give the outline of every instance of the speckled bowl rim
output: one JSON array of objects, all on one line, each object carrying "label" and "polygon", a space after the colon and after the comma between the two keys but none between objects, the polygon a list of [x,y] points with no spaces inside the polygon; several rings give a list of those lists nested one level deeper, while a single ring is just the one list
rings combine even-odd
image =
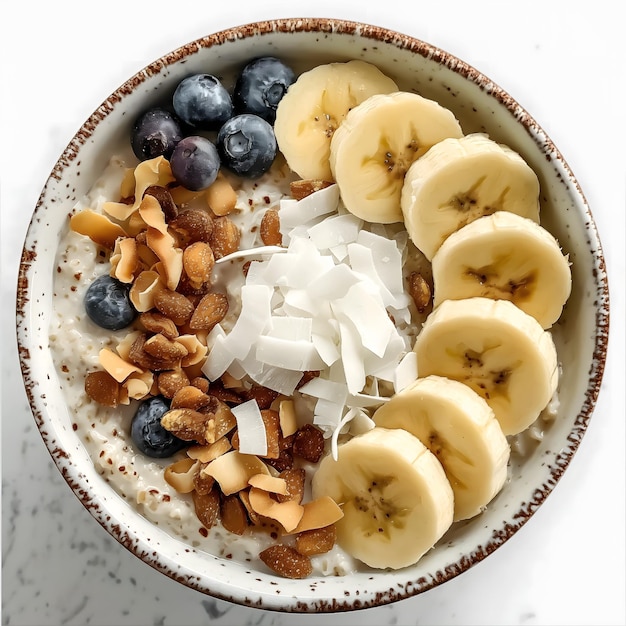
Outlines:
[{"label": "speckled bowl rim", "polygon": [[[56,162],[37,203],[25,241],[19,271],[17,294],[17,333],[20,364],[31,409],[42,437],[58,469],[82,503],[107,531],[139,558],[171,578],[203,593],[239,604],[274,610],[296,612],[339,612],[383,605],[416,595],[450,580],[482,560],[504,543],[524,525],[554,488],[573,457],[586,430],[598,396],[605,365],[609,324],[609,300],[608,281],[601,244],[590,209],[574,175],[558,150],[537,123],[513,98],[484,75],[456,57],[426,42],[388,29],[348,20],[312,17],[269,20],[247,24],[220,31],[182,46],[145,67],[111,94],[81,127]],[[567,441],[550,468],[549,478],[535,490],[533,497],[508,519],[486,545],[480,545],[457,561],[425,577],[368,595],[344,597],[300,599],[292,583],[287,580],[282,598],[278,592],[258,592],[253,599],[237,584],[214,585],[209,574],[203,579],[160,556],[152,548],[133,539],[132,530],[118,525],[100,506],[97,494],[55,436],[53,419],[49,413],[45,395],[37,392],[38,384],[31,372],[32,347],[29,331],[33,313],[31,286],[33,269],[37,261],[37,242],[32,230],[46,210],[46,194],[49,184],[62,180],[66,169],[80,156],[81,146],[89,141],[94,131],[124,98],[150,77],[202,48],[208,48],[239,39],[261,36],[275,32],[288,33],[313,32],[353,36],[366,40],[388,44],[434,61],[479,86],[508,110],[541,147],[547,158],[554,160],[569,183],[583,212],[592,262],[595,293],[596,327],[592,362],[588,374],[583,402]],[[305,579],[301,588],[310,585]]]}]

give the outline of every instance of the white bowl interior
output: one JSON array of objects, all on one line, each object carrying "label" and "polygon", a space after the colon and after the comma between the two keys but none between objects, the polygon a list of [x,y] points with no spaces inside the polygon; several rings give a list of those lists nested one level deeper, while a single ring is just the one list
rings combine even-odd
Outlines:
[{"label": "white bowl interior", "polygon": [[[593,410],[603,371],[608,329],[608,289],[601,248],[590,210],[566,162],[538,124],[517,103],[484,76],[461,61],[425,43],[360,24],[328,20],[287,20],[257,24],[203,38],[163,57],[133,77],[104,102],[78,132],[60,158],[43,189],[26,238],[20,275],[17,329],[23,373],[33,412],[44,440],[61,473],[89,511],[118,540],[146,562],[184,584],[208,594],[242,604],[270,609],[307,612],[344,610],[384,604],[422,592],[453,577],[487,556],[522,526],[552,490],[574,454]],[[556,236],[572,262],[573,292],[554,333],[563,370],[559,392],[561,402],[558,417],[528,457],[512,459],[511,480],[483,514],[461,525],[455,525],[436,548],[409,569],[386,572],[365,572],[351,577],[287,580],[197,551],[145,520],[101,479],[73,428],[48,346],[48,324],[51,313],[51,285],[59,236],[67,227],[67,215],[76,201],[89,189],[114,153],[129,153],[129,128],[138,112],[168,96],[182,76],[206,70],[221,75],[229,86],[238,68],[251,57],[269,54],[280,56],[300,71],[324,62],[360,58],[373,63],[397,81],[400,87],[436,100],[456,113],[465,133],[483,131],[519,152],[537,172],[541,183],[542,223]]]}]

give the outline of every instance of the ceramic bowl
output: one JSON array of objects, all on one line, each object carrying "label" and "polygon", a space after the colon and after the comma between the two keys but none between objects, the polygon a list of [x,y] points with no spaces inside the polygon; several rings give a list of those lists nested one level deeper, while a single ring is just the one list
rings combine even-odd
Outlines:
[{"label": "ceramic bowl", "polygon": [[[453,578],[488,556],[521,528],[553,490],[571,460],[585,432],[598,395],[605,361],[609,312],[607,276],[598,234],[584,195],[561,153],[535,120],[513,98],[477,70],[444,51],[412,37],[365,24],[331,19],[287,19],[250,24],[209,35],[162,56],[124,83],[101,104],[81,127],[59,158],[43,188],[26,237],[20,269],[17,308],[17,332],[24,379],[34,418],[50,453],[63,477],[94,518],[128,550],[167,576],[202,593],[244,605],[282,611],[307,612],[345,611],[386,604],[424,592]],[[406,90],[413,90],[453,110],[465,132],[485,132],[519,152],[537,173],[541,184],[542,224],[557,237],[572,263],[573,291],[554,333],[563,367],[558,416],[526,457],[511,460],[510,481],[484,513],[464,523],[454,525],[437,546],[414,566],[396,571],[366,571],[350,576],[291,580],[198,551],[167,534],[141,516],[102,480],[72,426],[48,346],[52,278],[59,236],[67,226],[67,214],[100,175],[112,154],[127,149],[131,121],[166,90],[170,92],[183,76],[208,69],[226,76],[252,57],[267,54],[279,55],[300,71],[320,63],[358,58],[374,63]]]}]

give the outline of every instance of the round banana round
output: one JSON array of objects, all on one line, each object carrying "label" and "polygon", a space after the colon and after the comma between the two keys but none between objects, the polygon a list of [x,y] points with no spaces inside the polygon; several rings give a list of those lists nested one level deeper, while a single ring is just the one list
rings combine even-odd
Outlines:
[{"label": "round banana round", "polygon": [[520,155],[507,146],[498,143],[481,133],[473,133],[460,138],[445,139],[435,145],[409,168],[406,174],[401,195],[401,208],[408,233],[416,247],[430,260],[448,236],[481,216],[501,211],[508,211],[539,222],[539,182],[536,174]]},{"label": "round banana round", "polygon": [[435,144],[448,137],[460,138],[463,134],[461,126],[451,111],[438,103],[414,93],[399,91],[394,93],[379,94],[372,96],[351,110],[332,137],[330,148],[330,166],[334,179],[338,184],[345,207],[353,214],[369,222],[380,223],[402,222],[401,196],[405,175],[410,166]]},{"label": "round banana round", "polygon": [[336,62],[317,66],[301,74],[284,95],[277,108],[274,130],[278,146],[290,168],[303,179],[333,181],[329,162],[331,138],[350,110],[372,95],[397,91],[397,84],[375,66],[359,59],[346,62]]},{"label": "round banana round", "polygon": [[571,291],[571,271],[568,257],[563,254],[556,238],[541,226],[532,220],[507,211],[499,211],[491,215],[482,217],[456,231],[447,238],[432,259],[434,291],[434,308],[449,298],[455,300],[477,296],[509,300],[537,320],[544,329],[550,328],[559,318]]},{"label": "round banana round", "polygon": [[492,409],[505,435],[517,434],[531,425],[551,400],[557,388],[559,375],[556,349],[550,332],[544,330],[536,320],[509,301],[478,297],[459,300],[446,300],[429,314],[414,344],[419,374],[423,377],[434,375],[450,378],[466,384],[483,397]]},{"label": "round banana round", "polygon": [[337,461],[330,455],[323,458],[312,480],[312,497],[329,496],[342,507],[344,517],[336,523],[338,544],[348,553],[372,568],[385,569],[397,569],[414,564],[435,545],[451,525],[453,518],[453,492],[439,461],[415,436],[404,430],[375,427],[365,433],[352,438],[338,448]]},{"label": "round banana round", "polygon": [[455,380],[437,376],[428,376],[419,379],[395,395],[374,413],[373,420],[378,427],[403,429],[413,434],[428,447],[441,463],[454,492],[454,521],[469,519],[480,513],[502,488],[507,478],[507,467],[510,455],[510,447],[492,410],[485,400],[468,386]]}]

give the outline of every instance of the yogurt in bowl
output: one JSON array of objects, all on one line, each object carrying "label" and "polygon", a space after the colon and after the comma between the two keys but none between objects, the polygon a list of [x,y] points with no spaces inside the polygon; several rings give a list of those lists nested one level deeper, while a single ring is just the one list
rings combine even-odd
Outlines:
[{"label": "yogurt in bowl", "polygon": [[[88,366],[54,375],[61,386],[75,391],[46,391],[46,409],[37,402],[33,406],[43,434],[68,481],[100,522],[134,552],[173,577],[204,592],[243,603],[290,610],[335,610],[380,604],[418,593],[455,575],[485,556],[521,526],[552,488],[574,452],[572,432],[583,434],[604,361],[593,360],[594,350],[604,339],[595,324],[597,310],[591,293],[606,297],[602,271],[592,289],[582,283],[601,258],[599,244],[590,251],[585,243],[589,221],[584,199],[561,181],[572,177],[559,154],[529,115],[499,90],[482,91],[487,79],[426,44],[398,35],[391,43],[382,44],[377,28],[320,20],[314,28],[326,33],[327,50],[319,54],[310,23],[291,21],[254,25],[236,45],[225,32],[203,41],[203,45],[186,47],[163,63],[161,72],[132,81],[139,84],[122,102],[130,120],[155,99],[154,93],[169,93],[184,74],[209,66],[232,73],[264,45],[268,51],[278,45],[299,73],[326,62],[347,60],[355,37],[364,42],[362,57],[393,78],[401,90],[417,91],[453,111],[465,133],[486,133],[522,154],[542,184],[541,223],[555,235],[572,262],[573,290],[560,320],[551,330],[562,367],[558,401],[523,437],[515,436],[504,489],[478,517],[452,525],[433,551],[427,552],[414,566],[396,570],[372,570],[357,563],[337,546],[326,556],[315,557],[319,563],[304,585],[293,579],[278,577],[256,561],[260,546],[215,528],[203,538],[188,501],[163,479],[164,464],[143,460],[120,434],[125,407],[116,407],[113,417],[92,417],[93,403],[86,401],[82,378],[88,369],[95,369],[100,348],[115,346],[123,337],[103,332],[99,344],[82,329],[71,328],[80,299],[76,294],[85,288],[99,268],[91,241],[68,232],[67,216],[87,191],[94,186],[114,153],[131,162],[123,153],[128,140],[128,124],[121,123],[122,109],[97,114],[90,123],[93,140],[79,147],[80,135],[63,156],[54,176],[64,178],[74,172],[75,190],[69,199],[51,177],[38,210],[53,228],[43,229],[43,220],[34,220],[26,247],[21,295],[30,299],[19,327],[20,341],[31,345],[53,346],[54,361],[46,348],[37,358],[23,358],[27,383],[33,400],[41,394],[32,390],[44,370],[51,372],[64,359],[75,365],[77,349],[66,338],[73,335]],[[271,205],[287,212],[288,178],[267,179],[273,193],[265,204],[266,189],[239,190],[239,200],[257,195],[264,210]],[[52,303],[40,260],[47,253],[50,268],[59,250],[57,285],[70,287],[68,292],[57,288]],[[56,313],[66,306],[61,332],[25,322],[42,315],[56,327]],[[318,51],[304,64],[294,50],[305,45]],[[406,332],[413,337],[424,318],[413,316]],[[63,215],[53,214],[45,208],[54,200],[64,205]],[[99,448],[107,452],[95,463],[89,453]],[[80,151],[81,177],[72,154],[76,148]],[[389,397],[392,392],[383,385],[373,395]],[[232,61],[230,65],[221,64],[219,50]],[[46,313],[30,313],[32,306],[43,307]],[[44,425],[53,414],[55,429]],[[59,246],[58,235],[72,239]],[[396,243],[411,245],[395,233]],[[139,464],[138,477],[133,475],[132,464]],[[45,232],[49,248],[40,245]],[[153,92],[153,81],[164,83]],[[63,258],[68,244],[73,251]],[[210,340],[219,343],[217,331]],[[273,588],[279,579],[280,594]],[[237,589],[230,585],[234,575]],[[30,344],[33,333],[39,338]]]}]

